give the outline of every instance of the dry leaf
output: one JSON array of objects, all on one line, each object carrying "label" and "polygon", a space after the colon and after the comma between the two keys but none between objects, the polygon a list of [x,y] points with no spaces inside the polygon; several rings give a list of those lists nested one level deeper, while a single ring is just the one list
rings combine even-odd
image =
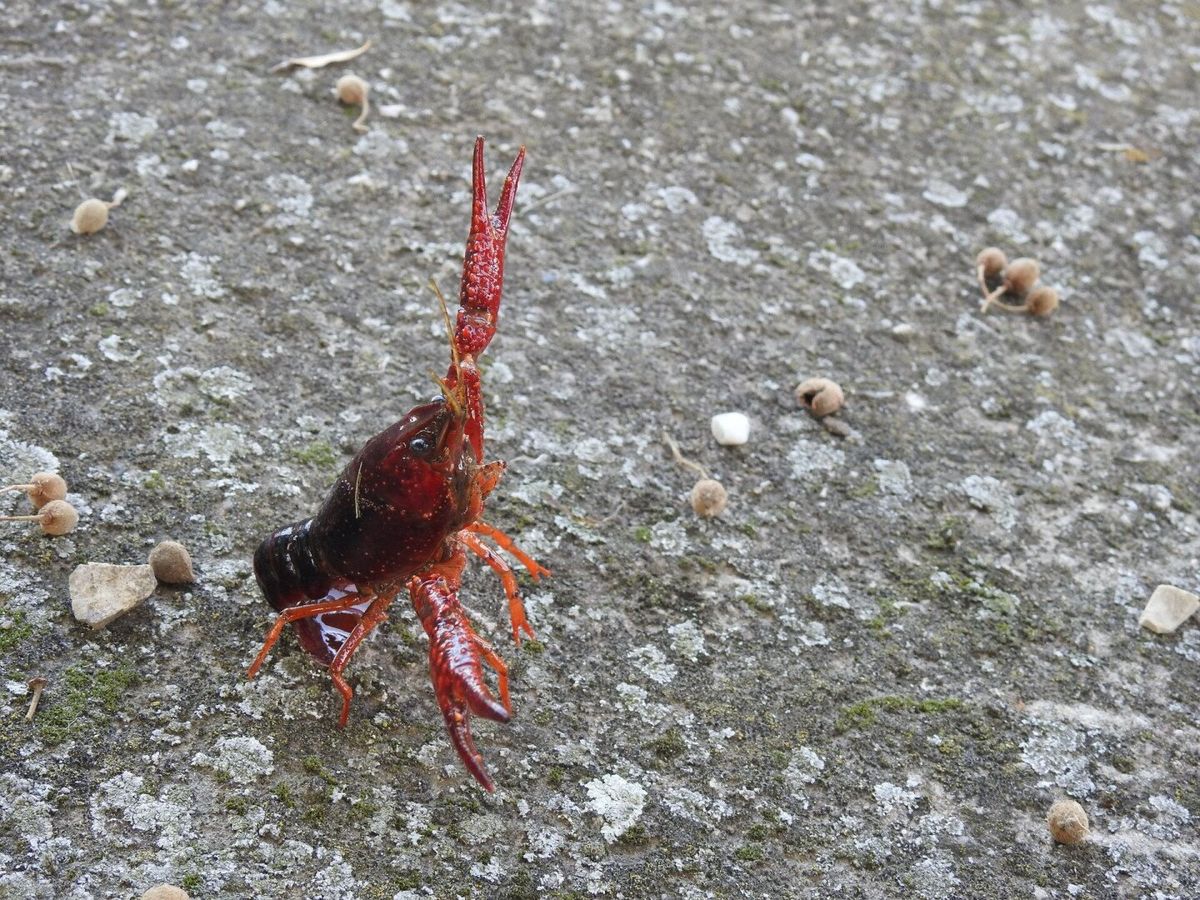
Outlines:
[{"label": "dry leaf", "polygon": [[1125,159],[1129,162],[1137,164],[1143,164],[1149,162],[1151,158],[1149,153],[1139,148],[1131,146],[1126,148],[1123,152]]},{"label": "dry leaf", "polygon": [[293,58],[286,60],[272,68],[272,72],[284,71],[297,66],[309,68],[321,68],[331,64],[352,60],[363,54],[372,45],[369,39],[361,47],[351,50],[335,52],[316,56]]}]

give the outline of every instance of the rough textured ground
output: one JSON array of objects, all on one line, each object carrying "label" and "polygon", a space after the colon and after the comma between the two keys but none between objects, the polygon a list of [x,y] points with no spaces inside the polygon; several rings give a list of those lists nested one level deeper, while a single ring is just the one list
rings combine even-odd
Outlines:
[{"label": "rough textured ground", "polygon": [[[652,896],[1186,897],[1200,892],[1200,621],[1166,637],[1138,630],[1137,612],[1157,582],[1200,589],[1199,178],[1200,7],[1195,3],[736,3],[723,12],[667,3],[511,3],[482,13],[459,3],[29,3],[1,3],[0,478],[57,467],[84,519],[75,534],[53,540],[12,524],[0,531],[0,897],[127,898],[162,880],[186,885],[193,897]],[[512,649],[495,579],[474,570],[463,593],[514,669],[515,722],[476,730],[499,789],[489,797],[468,779],[448,746],[429,684],[423,636],[404,603],[354,660],[352,722],[339,733],[328,678],[288,637],[255,683],[242,677],[270,621],[248,563],[263,534],[310,512],[358,445],[435,389],[426,373],[445,366],[445,337],[426,280],[454,289],[466,230],[471,140],[486,133],[494,180],[524,142],[530,155],[510,243],[506,304],[486,372],[490,451],[512,465],[488,512],[556,573],[527,594],[541,644]],[[191,547],[201,580],[192,590],[166,589],[102,633],[73,622],[67,574],[83,560],[135,563],[168,535]],[[970,260],[987,243],[1039,257],[1065,303],[1049,321],[979,313]],[[340,70],[269,74],[283,57],[354,46],[371,36],[378,45],[349,68],[370,80],[378,113],[360,138],[329,93]],[[685,502],[693,477],[663,450],[664,428],[729,487],[731,507],[717,522],[698,522]],[[849,438],[834,437],[796,408],[792,386],[819,373],[847,388]],[[1079,847],[1052,846],[1042,817],[1064,793],[1085,805],[1094,833]],[[75,204],[128,188],[106,231],[82,240],[65,228]],[[710,415],[733,408],[753,417],[751,444],[723,450],[707,435]],[[51,679],[37,719],[26,725],[24,683],[34,673]]]}]

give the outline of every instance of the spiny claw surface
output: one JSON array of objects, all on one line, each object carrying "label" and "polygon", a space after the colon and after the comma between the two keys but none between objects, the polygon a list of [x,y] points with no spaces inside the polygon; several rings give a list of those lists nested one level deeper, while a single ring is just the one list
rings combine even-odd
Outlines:
[{"label": "spiny claw surface", "polygon": [[[495,664],[499,659],[473,632],[454,591],[443,576],[435,575],[422,580],[414,578],[409,584],[413,604],[430,640],[429,656],[432,681],[451,741],[463,762],[474,777],[489,792],[495,788],[483,765],[482,756],[475,747],[470,726],[470,713],[506,724],[510,719],[508,704],[495,698],[485,683],[480,658],[481,645],[486,657]],[[501,693],[507,702],[507,672],[501,670]]]}]

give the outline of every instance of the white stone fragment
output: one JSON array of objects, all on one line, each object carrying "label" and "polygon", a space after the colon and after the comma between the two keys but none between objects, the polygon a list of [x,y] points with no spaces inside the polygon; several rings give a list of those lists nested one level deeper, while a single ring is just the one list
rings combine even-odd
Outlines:
[{"label": "white stone fragment", "polygon": [[714,415],[711,420],[711,430],[714,438],[721,446],[738,446],[746,444],[749,437],[750,423],[747,416],[738,412],[730,412]]},{"label": "white stone fragment", "polygon": [[1173,586],[1163,584],[1156,587],[1148,601],[1139,619],[1139,625],[1159,634],[1172,633],[1200,607],[1200,597],[1192,593]]},{"label": "white stone fragment", "polygon": [[153,593],[158,585],[150,565],[116,565],[100,563],[88,563],[77,566],[69,578],[69,592],[75,619],[99,630],[117,618],[135,608]]}]

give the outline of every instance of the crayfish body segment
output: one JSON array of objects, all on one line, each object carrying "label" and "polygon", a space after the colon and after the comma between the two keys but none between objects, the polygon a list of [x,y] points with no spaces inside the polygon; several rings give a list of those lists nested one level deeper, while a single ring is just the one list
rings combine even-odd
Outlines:
[{"label": "crayfish body segment", "polygon": [[[521,632],[533,637],[509,564],[480,539],[488,536],[525,566],[535,579],[549,572],[516,548],[503,533],[482,521],[484,502],[501,478],[503,462],[484,463],[483,401],[476,359],[494,337],[502,290],[505,242],[525,153],[522,147],[507,177],[495,213],[488,213],[483,162],[483,138],[474,145],[472,213],[449,371],[441,382],[444,396],[416,408],[369,441],[344,468],[316,515],[273,532],[261,543],[254,557],[255,576],[268,602],[280,614],[247,675],[253,679],[287,624],[293,625],[302,648],[327,667],[343,702],[339,725],[347,723],[353,690],[341,675],[360,642],[384,619],[396,595],[405,589],[428,637],[432,683],[452,742],[468,770],[489,792],[493,787],[470,731],[470,713],[506,723],[511,715],[507,668],[488,642],[475,634],[457,595],[469,550],[500,575],[508,601],[514,639],[519,645]],[[482,675],[484,662],[497,672],[500,701],[493,696]]]}]

